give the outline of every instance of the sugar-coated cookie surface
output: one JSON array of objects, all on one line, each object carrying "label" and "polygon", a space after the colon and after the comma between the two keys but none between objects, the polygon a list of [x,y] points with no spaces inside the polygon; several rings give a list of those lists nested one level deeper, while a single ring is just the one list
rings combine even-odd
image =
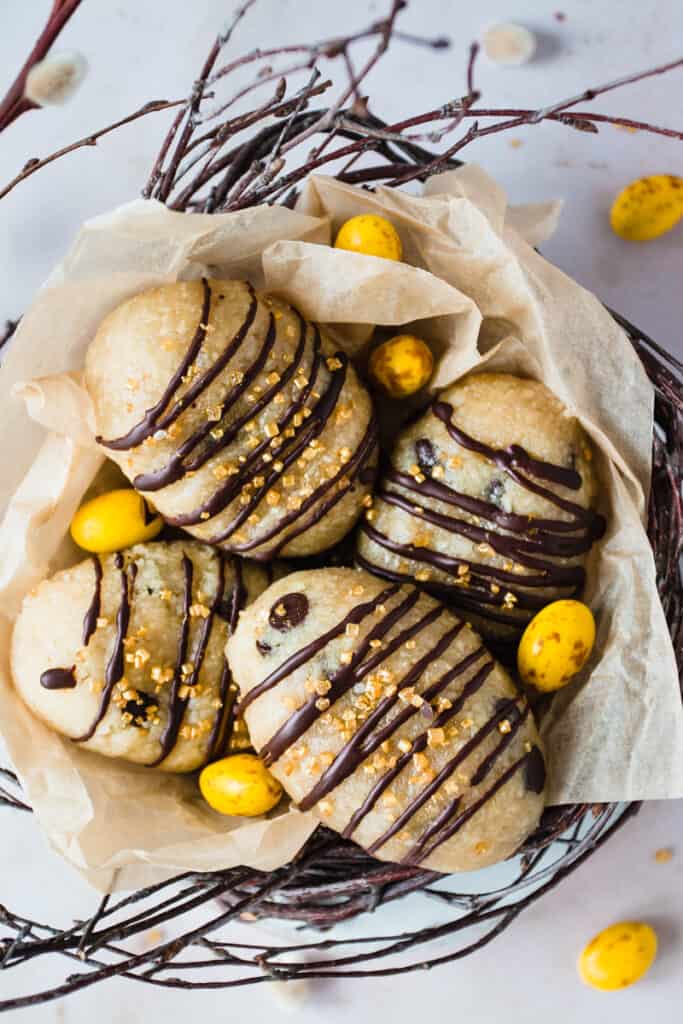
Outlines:
[{"label": "sugar-coated cookie surface", "polygon": [[331,546],[352,528],[373,479],[377,457],[376,430],[370,399],[345,355],[283,300],[255,293],[249,284],[239,281],[199,281],[170,283],[138,295],[113,311],[103,322],[86,355],[86,383],[94,405],[98,434],[104,449],[169,522],[227,550],[257,559],[314,554]]},{"label": "sugar-coated cookie surface", "polygon": [[490,655],[473,629],[428,595],[411,586],[398,586],[351,568],[299,571],[271,585],[242,615],[226,649],[252,740],[263,759],[301,809],[313,809],[323,822],[383,860],[420,864],[442,872],[476,869],[510,856],[537,825],[544,803],[545,769],[539,739],[528,705],[501,666]]},{"label": "sugar-coated cookie surface", "polygon": [[235,687],[224,656],[225,643],[241,609],[249,599],[262,591],[267,582],[265,573],[189,539],[185,542],[140,544],[118,554],[94,556],[40,583],[26,598],[13,631],[11,660],[14,683],[25,703],[53,729],[98,753],[174,772],[192,771],[223,752],[234,716]]},{"label": "sugar-coated cookie surface", "polygon": [[357,563],[391,581],[415,580],[421,587],[460,610],[473,623],[491,636],[514,636],[542,606],[558,598],[576,596],[585,582],[584,560],[594,541],[602,535],[605,522],[592,511],[598,491],[591,446],[580,424],[542,383],[505,374],[482,373],[470,375],[440,394],[425,415],[401,434],[391,455],[391,464],[378,485],[375,501],[358,533]]}]

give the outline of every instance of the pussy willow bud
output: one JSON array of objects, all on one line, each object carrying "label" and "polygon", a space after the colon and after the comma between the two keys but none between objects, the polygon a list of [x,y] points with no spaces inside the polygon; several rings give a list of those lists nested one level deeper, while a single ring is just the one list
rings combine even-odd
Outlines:
[{"label": "pussy willow bud", "polygon": [[77,51],[61,51],[49,55],[32,67],[27,76],[24,91],[27,98],[40,106],[62,105],[68,101],[75,93],[86,75],[88,67],[85,57]]}]

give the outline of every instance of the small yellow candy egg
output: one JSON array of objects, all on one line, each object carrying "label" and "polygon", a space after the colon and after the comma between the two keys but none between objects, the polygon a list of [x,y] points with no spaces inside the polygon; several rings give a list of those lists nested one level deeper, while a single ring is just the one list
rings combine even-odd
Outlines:
[{"label": "small yellow candy egg", "polygon": [[396,335],[382,344],[370,354],[369,373],[374,380],[390,397],[399,398],[414,394],[427,384],[433,371],[433,356],[427,344],[421,339],[412,335]]},{"label": "small yellow candy egg", "polygon": [[400,261],[402,257],[402,243],[396,230],[386,218],[373,214],[357,215],[347,221],[341,226],[333,247],[396,261]]},{"label": "small yellow candy egg", "polygon": [[633,181],[621,191],[615,200],[611,209],[610,220],[612,228],[619,237],[632,241],[647,241],[655,239],[671,230],[683,216],[683,178],[670,175],[653,175]]},{"label": "small yellow candy egg", "polygon": [[149,541],[159,534],[163,526],[162,516],[152,512],[142,496],[132,489],[117,489],[100,495],[83,503],[75,514],[70,527],[71,535],[76,544],[89,552],[102,553],[117,551],[141,542]]},{"label": "small yellow candy egg", "polygon": [[625,921],[607,927],[592,939],[580,954],[578,962],[579,975],[585,984],[602,991],[612,991],[625,988],[637,982],[648,971],[655,959],[657,951],[657,937],[651,926],[642,922]]},{"label": "small yellow candy egg", "polygon": [[203,797],[212,808],[222,814],[237,816],[258,816],[264,814],[276,806],[282,795],[282,787],[267,769],[257,755],[249,753],[239,753],[207,765],[200,774],[199,785]]},{"label": "small yellow candy egg", "polygon": [[589,608],[578,600],[559,600],[548,605],[539,612],[526,627],[519,644],[517,655],[518,670],[522,681],[540,691],[549,692],[561,688],[583,667],[593,648],[595,637],[595,621]]}]

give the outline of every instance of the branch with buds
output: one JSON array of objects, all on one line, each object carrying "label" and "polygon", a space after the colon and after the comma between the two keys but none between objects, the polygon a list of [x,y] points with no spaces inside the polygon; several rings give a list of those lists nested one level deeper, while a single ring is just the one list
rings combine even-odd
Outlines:
[{"label": "branch with buds", "polygon": [[[574,130],[596,134],[607,124],[683,140],[683,130],[576,107],[612,91],[682,68],[683,58],[632,74],[544,107],[508,108],[479,106],[480,95],[474,84],[478,45],[470,47],[464,94],[428,111],[388,125],[370,112],[365,81],[394,40],[440,52],[451,45],[445,37],[425,38],[400,32],[395,24],[407,0],[391,0],[387,14],[358,32],[313,43],[256,49],[221,64],[221,59],[238,25],[257,1],[246,0],[214,42],[187,99],[155,101],[105,127],[42,158],[32,158],[0,192],[0,198],[43,167],[77,149],[95,145],[100,138],[149,113],[178,108],[142,193],[147,198],[153,197],[178,210],[227,211],[266,202],[294,203],[299,184],[311,172],[327,166],[348,183],[382,182],[394,187],[458,164],[462,151],[478,138],[551,120]],[[13,119],[23,104],[33,105],[22,92],[30,71],[78,4],[79,0],[56,0],[45,30],[18,77],[20,100],[4,115]],[[342,88],[327,106],[311,109],[311,102],[332,89],[331,76],[324,76],[322,66],[334,62],[342,67]],[[372,41],[375,47],[360,63],[357,58],[357,44]],[[240,82],[224,96],[225,86],[237,76]],[[433,147],[445,143],[438,153],[424,148],[423,143]],[[254,97],[253,109],[242,109]],[[1,127],[6,99],[0,107]],[[446,141],[461,129],[452,143]],[[8,95],[17,93],[17,82]]]},{"label": "branch with buds", "polygon": [[87,65],[81,55],[71,52],[46,59],[51,47],[69,20],[80,5],[81,0],[53,0],[53,5],[48,19],[33,48],[4,97],[0,102],[0,131],[4,130],[22,114],[40,106],[63,102],[73,93],[84,76]]}]

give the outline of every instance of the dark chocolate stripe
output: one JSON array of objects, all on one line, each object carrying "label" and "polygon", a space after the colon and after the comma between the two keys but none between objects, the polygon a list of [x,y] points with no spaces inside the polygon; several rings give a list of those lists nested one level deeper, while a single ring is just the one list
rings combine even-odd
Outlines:
[{"label": "dark chocolate stripe", "polygon": [[[571,557],[582,554],[589,550],[593,541],[585,532],[576,535],[577,523],[558,520],[536,519],[504,513],[498,516],[493,514],[494,506],[472,499],[489,508],[490,515],[481,511],[471,514],[490,519],[500,525],[503,518],[509,520],[513,518],[521,521],[518,530],[509,523],[503,528],[511,533],[499,533],[455,517],[436,512],[396,492],[382,488],[378,493],[378,498],[387,503],[400,508],[450,532],[459,534],[475,542],[486,542],[500,554],[531,566],[540,568],[552,563],[537,561],[522,562],[524,556],[549,555],[560,557]],[[463,507],[459,499],[469,497],[460,494],[446,485],[433,481],[439,487],[426,489],[427,481],[419,486],[408,474],[392,471],[387,475],[386,479],[414,492],[422,498],[426,495],[441,501]],[[557,524],[558,532],[565,530],[572,536],[555,536],[552,530]],[[415,512],[416,504],[424,510],[419,514]]]},{"label": "dark chocolate stripe", "polygon": [[285,514],[268,532],[240,545],[234,545],[234,551],[246,552],[272,539],[303,516],[324,497],[327,491],[335,487],[344,477],[348,477],[348,482],[338,489],[336,493],[326,500],[320,503],[313,516],[299,523],[296,529],[288,531],[273,547],[258,557],[271,559],[277,557],[284,546],[297,536],[319,522],[348,492],[356,478],[375,450],[377,442],[377,422],[374,413],[369,421],[367,429],[351,459],[346,462],[335,475],[318,486],[296,511]]},{"label": "dark chocolate stripe", "polygon": [[101,598],[102,567],[98,556],[94,554],[91,559],[95,577],[95,586],[91,602],[85,614],[83,622],[82,645],[87,646],[91,637],[97,628],[97,621],[100,616]]},{"label": "dark chocolate stripe", "polygon": [[[224,652],[221,674],[218,691],[218,698],[221,702],[221,706],[217,712],[209,739],[207,751],[207,762],[217,759],[221,750],[225,748],[233,730],[235,719],[236,698],[228,701],[229,689],[233,680],[227,659]],[[241,563],[235,558],[231,562],[235,573],[235,579],[231,596],[231,603],[228,621],[230,636],[235,631],[240,611],[245,607],[247,594],[244,583]]]},{"label": "dark chocolate stripe", "polygon": [[198,355],[206,336],[211,303],[211,291],[207,280],[202,277],[203,298],[199,324],[191,341],[186,353],[159,400],[156,404],[146,411],[142,420],[121,437],[109,440],[97,437],[98,443],[112,450],[127,450],[140,445],[158,429],[157,422],[178,389],[187,371]]},{"label": "dark chocolate stripe", "polygon": [[509,709],[505,716],[510,722],[510,731],[504,734],[492,751],[485,757],[472,775],[470,781],[470,786],[477,786],[483,781],[492,769],[500,756],[513,740],[517,731],[528,717],[530,713],[530,706],[526,704],[521,712],[515,703],[514,708]]},{"label": "dark chocolate stripe", "polygon": [[[395,765],[386,772],[372,788],[361,805],[355,812],[342,833],[344,838],[350,838],[366,815],[372,810],[379,798],[409,762],[414,754],[422,751],[428,742],[428,734],[424,732],[416,737],[410,751],[399,756]],[[492,661],[487,661],[465,685],[460,695],[452,703],[450,708],[445,709],[434,718],[429,727],[434,728],[442,727],[453,717],[461,711],[467,700],[481,688],[495,666]],[[487,653],[484,648],[479,648],[446,673],[422,695],[424,700],[432,700],[450,684],[456,677],[469,669],[482,655]],[[395,723],[395,729],[403,724],[414,712],[412,708],[407,708],[397,717],[401,720]],[[381,734],[380,744],[391,735],[392,731]],[[368,754],[373,752],[380,743],[374,744],[368,750]]]},{"label": "dark chocolate stripe", "polygon": [[[300,321],[300,335],[296,350],[292,361],[282,373],[279,381],[264,392],[260,399],[253,404],[239,417],[225,426],[223,434],[219,439],[213,439],[201,453],[187,463],[186,470],[195,471],[229,445],[233,441],[245,424],[256,417],[286,386],[299,368],[306,350],[306,338],[307,326],[298,313],[294,310]],[[232,390],[226,398],[224,412],[233,406],[245,388],[251,384],[261,368],[260,364],[252,364],[240,385]],[[214,427],[202,428],[205,432],[204,437]],[[274,334],[273,347],[278,334]],[[271,313],[271,322],[275,322]]]},{"label": "dark chocolate stripe", "polygon": [[[387,658],[393,649],[391,645],[364,660],[373,647],[373,641],[382,640],[393,627],[398,622],[412,609],[419,599],[420,593],[414,587],[397,606],[383,616],[379,623],[368,632],[352,655],[350,662],[335,672],[329,679],[332,687],[325,696],[331,706],[357,682],[359,665],[364,674],[370,671]],[[270,766],[284,753],[286,749],[299,739],[323,712],[317,706],[318,698],[314,696],[293,714],[260,749],[260,755],[266,765]]]},{"label": "dark chocolate stripe", "polygon": [[451,437],[461,446],[495,462],[499,467],[512,475],[518,467],[538,478],[546,480],[573,490],[580,490],[582,483],[581,476],[574,470],[532,458],[521,446],[512,445],[505,449],[496,449],[476,440],[455,426],[452,420],[453,406],[443,401],[437,401],[432,406],[432,414],[444,423]]},{"label": "dark chocolate stripe", "polygon": [[[552,558],[572,558],[585,554],[604,532],[605,524],[603,517],[559,495],[529,477],[534,477],[573,490],[581,488],[581,478],[577,471],[535,459],[519,446],[513,445],[506,449],[496,449],[469,436],[452,422],[453,407],[437,400],[431,411],[444,425],[457,444],[492,461],[521,487],[536,494],[568,515],[568,521],[508,513],[491,503],[459,492],[429,475],[434,459],[422,465],[424,473],[419,482],[408,474],[393,468],[386,474],[385,483],[376,496],[380,501],[403,510],[416,519],[467,538],[474,544],[486,544],[496,553],[532,571],[528,574],[512,573],[502,568],[448,556],[439,551],[396,541],[365,522],[360,529],[377,545],[404,558],[430,565],[455,580],[420,581],[423,589],[463,609],[478,612],[492,621],[517,627],[545,604],[548,589],[568,590],[565,596],[572,597],[579,593],[585,581],[584,566],[557,564]],[[424,497],[458,509],[475,518],[475,522],[424,507]],[[403,576],[358,556],[357,563],[388,579],[403,580]],[[481,518],[495,525],[498,530],[480,526]],[[408,495],[387,487],[387,483],[401,487]],[[537,588],[545,591],[541,596],[529,592]],[[501,608],[515,609],[513,614],[505,615]],[[460,567],[466,567],[468,573],[457,575]],[[493,585],[504,585],[505,593]]]},{"label": "dark chocolate stripe", "polygon": [[[183,478],[187,473],[195,471],[233,440],[243,425],[256,414],[255,408],[251,408],[238,420],[225,429],[225,433],[219,440],[207,443],[202,451],[193,458],[188,458],[199,444],[211,436],[211,432],[218,429],[222,420],[262,370],[273,347],[276,337],[275,321],[271,313],[268,328],[258,355],[241,380],[221,400],[221,420],[208,420],[178,446],[166,465],[157,470],[135,476],[133,483],[137,490],[149,492],[157,491]],[[239,348],[253,322],[257,307],[254,297],[247,319],[220,358],[216,360],[210,369],[214,377],[223,369]],[[202,384],[208,372],[196,384]],[[183,402],[190,393],[191,388],[183,398]],[[205,389],[199,388],[198,393]],[[185,402],[185,407],[191,402]]]},{"label": "dark chocolate stripe", "polygon": [[[300,810],[308,810],[316,803],[347,778],[368,755],[367,747],[364,741],[378,723],[399,700],[398,689],[392,696],[384,697],[373,712],[341,750],[333,762],[322,774],[313,788],[298,804]],[[413,625],[401,631],[386,647],[375,656],[362,663],[352,677],[352,686],[360,681],[388,656],[436,620],[446,610],[442,608],[434,608]],[[397,719],[401,717],[400,713],[392,720],[390,734],[398,727]],[[384,740],[384,735],[381,740],[369,744],[373,750]],[[410,707],[408,717],[416,710]],[[399,686],[406,685],[403,680]]]},{"label": "dark chocolate stripe", "polygon": [[[262,486],[256,489],[249,501],[227,527],[218,534],[209,538],[209,543],[221,543],[230,537],[246,520],[261,502],[267,493],[281,478],[292,464],[297,461],[303,452],[323,431],[337,403],[345,382],[348,359],[341,353],[336,354],[342,364],[341,368],[332,372],[330,386],[316,405],[309,418],[305,423],[301,438],[294,440],[286,455],[280,455],[281,468],[277,470],[273,468],[266,469],[267,475]],[[215,514],[211,498],[202,511],[209,510],[210,514]],[[246,481],[239,476],[239,481],[242,487]],[[227,502],[222,502],[218,512],[224,508]]]},{"label": "dark chocolate stripe", "polygon": [[[476,584],[477,577],[489,575],[494,579],[499,578],[497,574],[478,573],[479,564],[451,557],[425,547],[420,547],[395,541],[365,522],[362,528],[364,533],[377,544],[383,548],[418,562],[431,565],[444,572],[456,577],[458,566],[472,567],[472,575],[467,584],[467,594],[478,603],[494,606],[502,606],[504,601],[502,589],[496,594],[488,587]],[[519,589],[519,585],[548,587],[552,582],[546,577],[531,577],[536,583],[528,583],[526,577],[507,575],[513,578],[517,587],[507,586],[505,591],[514,593],[516,598],[515,608],[539,610],[548,603],[544,595],[531,594]],[[584,581],[584,571],[573,572],[576,579],[573,591]],[[463,585],[456,583],[452,585],[455,600],[459,598]]]},{"label": "dark chocolate stripe", "polygon": [[219,758],[227,748],[228,743],[233,731],[236,718],[235,714],[236,700],[229,700],[229,689],[233,679],[227,659],[224,659],[219,682],[218,695],[222,703],[215,717],[207,748],[206,764]]},{"label": "dark chocolate stripe", "polygon": [[[374,575],[399,584],[415,584],[414,578],[408,574],[398,573],[376,564],[365,558],[357,551],[354,556],[354,560],[357,566],[365,569]],[[440,600],[450,603],[454,601],[454,592],[456,588],[446,583],[428,581],[418,583],[421,589]],[[501,611],[492,611],[486,610],[486,619],[508,625],[519,626],[521,620],[512,614],[506,614]],[[474,602],[467,602],[459,587],[457,591],[458,604],[464,608],[470,607],[474,610],[479,610],[479,605]]]},{"label": "dark chocolate stripe", "polygon": [[179,526],[195,525],[222,512],[243,490],[246,484],[261,472],[268,475],[264,483],[251,497],[249,502],[232,522],[220,534],[208,539],[209,543],[219,543],[226,539],[245,521],[269,490],[300,455],[307,445],[322,432],[343,388],[348,360],[346,356],[338,354],[342,367],[331,374],[330,386],[312,411],[310,417],[303,421],[299,430],[300,436],[294,438],[292,446],[285,457],[279,456],[283,464],[282,469],[278,471],[257,457],[270,448],[270,439],[266,439],[255,449],[237,474],[214,492],[203,504],[191,512],[172,517],[166,517],[171,524]]},{"label": "dark chocolate stripe", "polygon": [[167,721],[160,738],[161,752],[155,760],[149,763],[148,767],[155,767],[166,758],[175,745],[188,699],[181,699],[179,695],[180,688],[183,684],[182,665],[187,662],[187,656],[190,628],[190,606],[192,602],[192,590],[194,566],[190,558],[184,553],[182,563],[184,577],[183,604],[175,667],[170,691]]},{"label": "dark chocolate stripe", "polygon": [[[234,681],[224,652],[218,695],[221,702],[209,740],[207,751],[207,763],[223,755],[227,749],[236,721],[237,694],[235,693],[233,699],[228,701],[230,688]],[[230,634],[235,631],[241,610],[247,605],[247,590],[244,582],[241,562],[237,559],[231,559],[235,574],[235,580],[231,596],[230,611],[228,618]]]},{"label": "dark chocolate stripe", "polygon": [[116,619],[116,632],[113,646],[105,671],[105,685],[98,710],[93,722],[84,735],[74,738],[74,742],[84,742],[92,738],[98,726],[108,710],[115,685],[124,677],[124,643],[128,630],[133,589],[138,567],[133,561],[125,570],[122,553],[117,553],[115,557],[115,566],[120,574],[121,597]]},{"label": "dark chocolate stripe", "polygon": [[[435,777],[407,806],[394,822],[368,848],[369,853],[374,854],[388,841],[407,824],[407,823],[451,776],[458,766],[464,762],[511,711],[516,708],[515,700],[510,700],[505,708],[500,709],[458,751],[442,768]],[[498,755],[508,744],[514,734],[512,724],[511,731],[504,738],[504,743],[497,744],[495,750],[487,759],[488,765],[484,774],[490,769]],[[413,749],[404,756],[409,759],[417,751],[414,742]],[[518,714],[514,730],[518,729],[522,719]],[[424,733],[424,740],[420,737],[422,750],[427,743],[427,738]],[[528,711],[528,707],[525,712],[525,718]]]},{"label": "dark chocolate stripe", "polygon": [[[534,459],[521,446],[513,445],[506,449],[497,449],[476,440],[455,426],[452,421],[453,407],[443,402],[437,402],[432,407],[433,414],[444,423],[451,437],[461,446],[478,453],[493,462],[522,487],[538,495],[574,517],[576,525],[585,525],[593,541],[603,535],[605,527],[604,518],[596,513],[562,497],[519,472],[519,466],[532,476],[575,490],[581,489],[582,478],[576,471]],[[538,527],[544,527],[544,520],[531,520]]]},{"label": "dark chocolate stripe", "polygon": [[[527,761],[530,755],[526,752],[522,757],[509,766],[486,792],[475,802],[461,812],[450,825],[446,824],[451,816],[457,813],[461,800],[460,796],[451,803],[427,831],[423,834],[415,845],[400,862],[406,864],[421,863],[440,845],[457,833],[514,775]],[[431,837],[436,837],[430,844]]]},{"label": "dark chocolate stripe", "polygon": [[369,614],[399,591],[399,586],[392,586],[385,589],[373,599],[358,605],[338,623],[324,634],[293,654],[263,680],[242,697],[237,712],[241,716],[247,707],[289,675],[312,658],[330,642],[344,632],[348,624],[358,624]]}]

